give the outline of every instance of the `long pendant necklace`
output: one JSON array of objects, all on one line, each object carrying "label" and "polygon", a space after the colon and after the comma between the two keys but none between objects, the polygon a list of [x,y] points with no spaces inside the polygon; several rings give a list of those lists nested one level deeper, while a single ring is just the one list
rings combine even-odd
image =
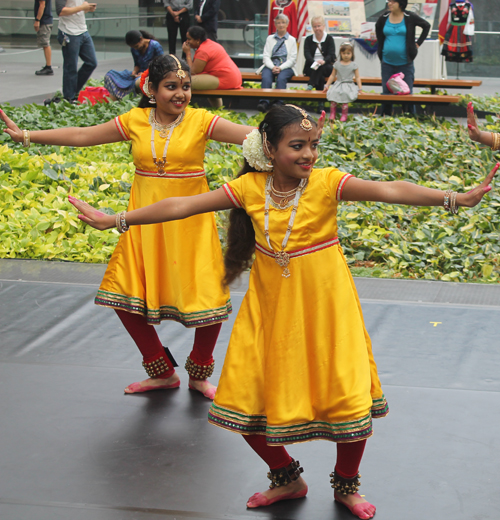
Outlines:
[{"label": "long pendant necklace", "polygon": [[288,278],[291,274],[288,268],[290,261],[290,256],[285,250],[292,231],[295,218],[298,207],[299,200],[308,183],[308,179],[302,179],[297,187],[293,201],[293,206],[290,218],[284,238],[281,247],[281,251],[274,251],[271,245],[269,233],[269,207],[272,199],[271,194],[273,190],[273,177],[269,175],[266,182],[265,193],[264,224],[264,232],[269,248],[274,254],[275,260],[280,266],[284,268],[282,275],[283,277]]},{"label": "long pendant necklace", "polygon": [[[167,162],[166,157],[169,144],[172,133],[175,127],[179,125],[182,121],[184,116],[184,111],[171,123],[166,125],[162,125],[157,122],[155,116],[155,109],[152,107],[149,117],[149,123],[151,126],[151,146],[153,161],[158,169],[158,175],[165,175],[165,167]],[[155,130],[159,131],[160,138],[166,138],[166,140],[163,152],[162,159],[158,159],[156,155],[155,144],[154,142]]]}]

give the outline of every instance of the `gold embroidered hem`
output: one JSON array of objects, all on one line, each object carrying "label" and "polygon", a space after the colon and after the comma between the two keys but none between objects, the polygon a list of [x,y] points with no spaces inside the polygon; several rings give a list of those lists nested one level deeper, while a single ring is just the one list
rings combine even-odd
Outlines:
[{"label": "gold embroidered hem", "polygon": [[[282,426],[268,426],[266,415],[245,415],[217,405],[213,403],[209,411],[209,422],[215,425],[236,433],[251,435],[265,435],[267,445],[284,445],[319,440],[326,440],[341,443],[353,442],[369,438],[373,434],[372,423],[372,418],[378,418],[387,415],[389,410],[384,396],[379,399],[374,399],[371,411],[365,416],[359,419],[335,423],[330,423],[322,421],[313,421],[299,424]],[[382,416],[378,411],[383,405],[384,412]]]},{"label": "gold embroidered hem", "polygon": [[200,327],[226,321],[232,311],[231,299],[227,300],[226,305],[219,308],[189,313],[183,313],[176,308],[171,306],[162,306],[158,309],[153,309],[147,308],[145,301],[139,298],[99,290],[95,299],[95,304],[101,306],[124,310],[133,313],[140,314],[146,317],[148,324],[154,325],[159,323],[164,320],[169,320],[176,321],[188,328]]}]

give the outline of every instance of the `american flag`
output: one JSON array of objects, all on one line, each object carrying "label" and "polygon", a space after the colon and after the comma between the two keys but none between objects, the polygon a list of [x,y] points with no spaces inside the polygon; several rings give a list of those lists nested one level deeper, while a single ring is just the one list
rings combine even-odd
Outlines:
[{"label": "american flag", "polygon": [[298,25],[298,36],[297,40],[300,41],[301,37],[305,35],[306,25],[307,25],[308,17],[307,0],[297,0]]}]

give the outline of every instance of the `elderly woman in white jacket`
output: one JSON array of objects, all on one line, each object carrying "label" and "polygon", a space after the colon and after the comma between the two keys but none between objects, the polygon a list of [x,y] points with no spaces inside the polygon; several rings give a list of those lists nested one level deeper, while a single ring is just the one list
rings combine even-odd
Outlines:
[{"label": "elderly woman in white jacket", "polygon": [[[297,60],[297,40],[287,32],[289,21],[287,16],[283,14],[279,14],[275,19],[276,33],[268,36],[266,42],[263,53],[263,65],[257,72],[262,74],[262,88],[272,88],[272,84],[274,79],[276,80],[276,88],[281,89],[285,89],[288,81],[292,76],[298,74],[294,68]],[[270,102],[265,99],[260,100],[257,108],[262,112],[266,112],[269,108]]]}]

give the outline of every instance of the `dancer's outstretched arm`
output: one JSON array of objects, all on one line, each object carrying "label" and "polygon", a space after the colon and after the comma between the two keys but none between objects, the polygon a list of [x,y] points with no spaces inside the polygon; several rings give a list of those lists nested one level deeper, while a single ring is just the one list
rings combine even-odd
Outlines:
[{"label": "dancer's outstretched arm", "polygon": [[475,116],[474,111],[473,103],[469,102],[467,106],[467,123],[469,135],[472,141],[475,141],[488,146],[492,147],[493,143],[493,138],[492,133],[488,131],[486,132],[480,130],[478,126],[477,120]]},{"label": "dancer's outstretched arm", "polygon": [[[221,210],[232,209],[234,206],[222,188],[210,192],[192,196],[167,198],[149,206],[126,212],[126,222],[127,226],[136,225],[141,225],[165,222],[173,220],[180,220],[198,214]],[[96,229],[103,230],[116,227],[116,215],[107,215],[97,210],[85,202],[79,200],[69,196],[69,201],[81,212],[80,219]]]},{"label": "dancer's outstretched arm", "polygon": [[[368,181],[352,177],[346,183],[342,195],[342,200],[347,201],[370,201],[417,206],[443,206],[445,195],[445,191],[425,187],[405,181],[394,181],[390,182]],[[466,193],[458,193],[456,200],[457,206],[473,207],[479,203],[485,194],[491,190],[490,184],[497,171],[500,166],[500,163],[497,163],[481,184]]]},{"label": "dancer's outstretched arm", "polygon": [[[50,130],[30,131],[30,139],[32,143],[66,146],[82,147],[122,141],[123,139],[116,126],[114,119],[106,123],[94,126],[86,127],[69,127]],[[3,131],[7,133],[16,142],[23,142],[23,131],[0,109],[0,119],[5,123],[6,127]]]}]

